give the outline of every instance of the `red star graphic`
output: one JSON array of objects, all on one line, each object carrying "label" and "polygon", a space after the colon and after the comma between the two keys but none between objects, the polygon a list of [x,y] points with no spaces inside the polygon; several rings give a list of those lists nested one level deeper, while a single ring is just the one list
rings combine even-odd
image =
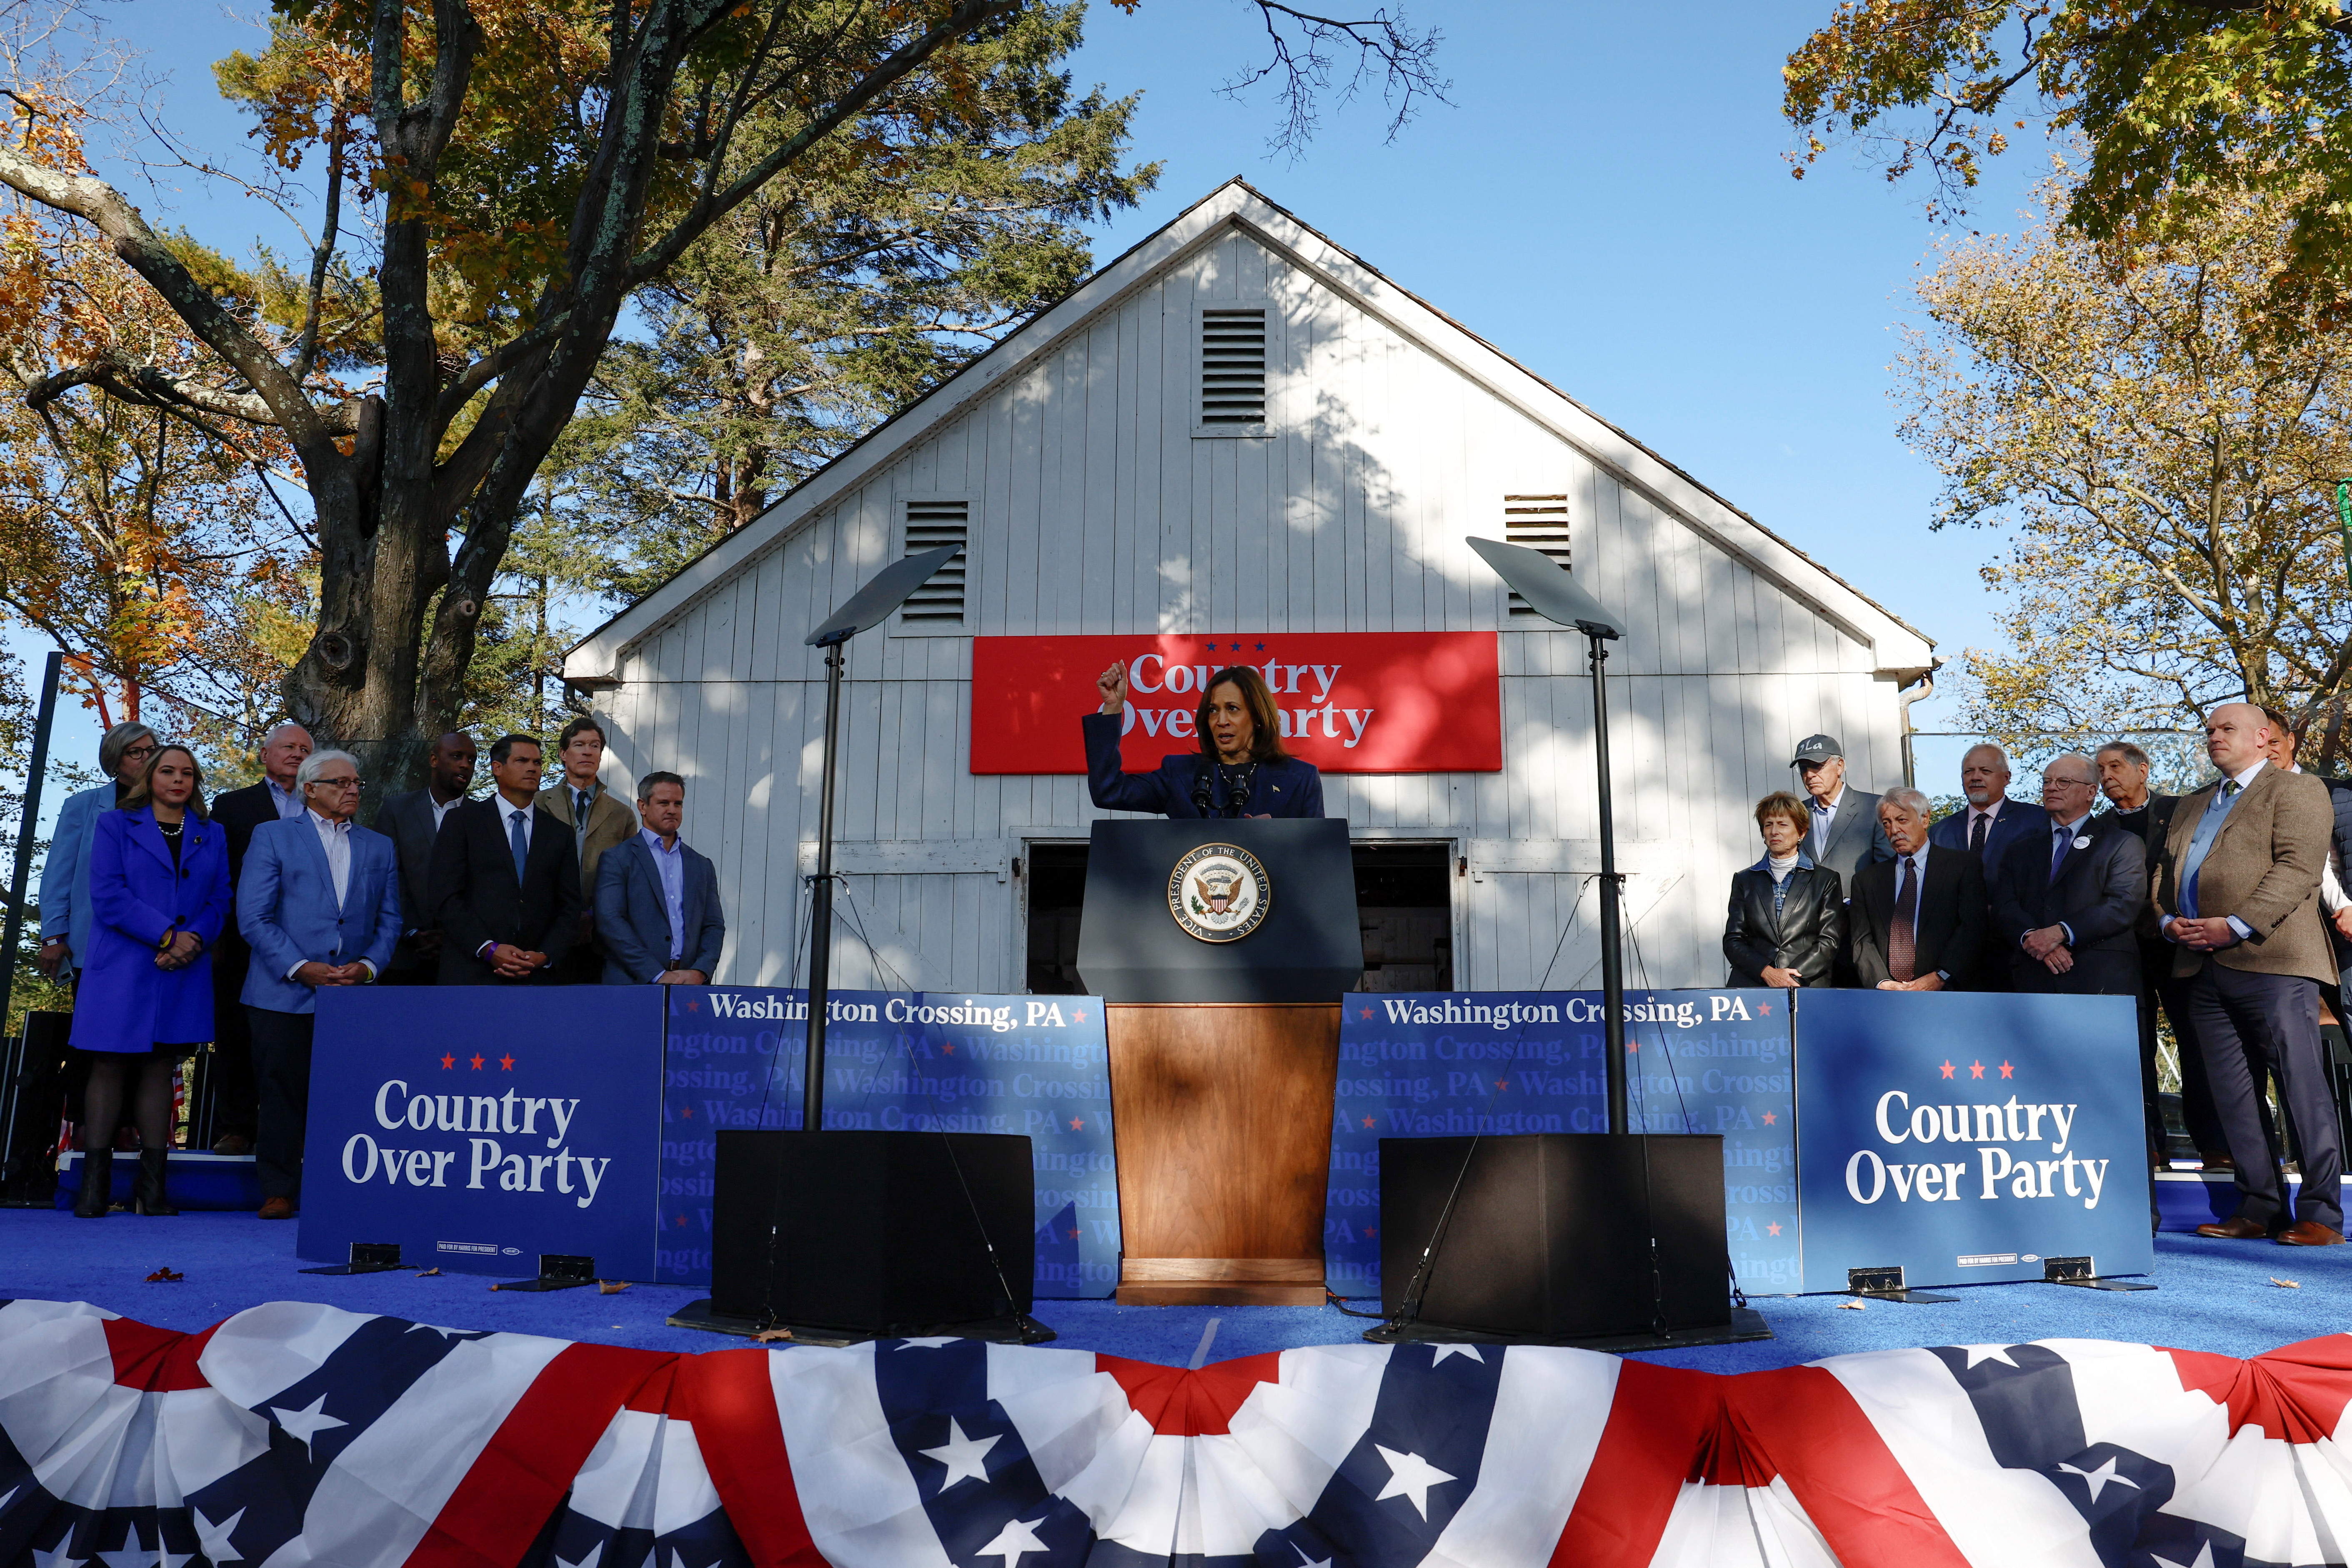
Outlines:
[{"label": "red star graphic", "polygon": [[1972,1080],[1981,1080],[1984,1077],[1984,1065],[1979,1061],[1973,1061],[1970,1065],[1971,1077]]},{"label": "red star graphic", "polygon": [[1629,1040],[1627,1044],[1627,1049],[1629,1053],[1638,1053],[1640,1047],[1638,1041]]},{"label": "red star graphic", "polygon": [[1507,1089],[1507,1083],[1506,1079],[1499,1079],[1496,1080],[1496,1087],[1498,1091]]},{"label": "red star graphic", "polygon": [[1768,1225],[1768,1234],[1773,1237],[1779,1237],[1781,1233],[1782,1227],[1778,1222]]},{"label": "red star graphic", "polygon": [[1769,1111],[1763,1114],[1762,1120],[1767,1126],[1775,1125],[1777,1121],[1777,1113]]},{"label": "red star graphic", "polygon": [[1366,1116],[1361,1119],[1361,1125],[1368,1130],[1375,1126],[1375,1119],[1370,1116]]},{"label": "red star graphic", "polygon": [[1367,1238],[1371,1238],[1377,1236],[1377,1227],[1366,1226],[1364,1234]]},{"label": "red star graphic", "polygon": [[2004,1079],[2008,1079],[2013,1077],[2013,1067],[2005,1060],[2000,1067],[2000,1077]]},{"label": "red star graphic", "polygon": [[501,1056],[499,1059],[503,1070],[512,1070],[514,1064],[514,1059],[509,1053]]},{"label": "red star graphic", "polygon": [[1082,1131],[1085,1124],[1083,1120],[1073,1118],[1070,1122],[1071,1131]]},{"label": "red star graphic", "polygon": [[685,1227],[688,1223],[687,1216],[681,1214],[675,1217],[674,1227]]},{"label": "red star graphic", "polygon": [[692,1105],[680,1105],[680,1115],[685,1118],[691,1119],[693,1115]]},{"label": "red star graphic", "polygon": [[481,1070],[485,1065],[485,1058],[478,1053],[470,1058],[470,1065],[473,1070]]},{"label": "red star graphic", "polygon": [[445,1070],[453,1069],[455,1065],[455,1058],[446,1053],[441,1059],[441,1064]]},{"label": "red star graphic", "polygon": [[950,1056],[954,1054],[955,1047],[952,1042],[943,1042],[941,1047],[944,1053]]},{"label": "red star graphic", "polygon": [[688,1012],[693,1013],[698,1012],[698,1001],[694,999],[688,999],[686,1003]]},{"label": "red star graphic", "polygon": [[1076,1229],[1071,1229],[1066,1234],[1070,1239],[1076,1240],[1080,1237],[1080,1231]]},{"label": "red star graphic", "polygon": [[1087,1016],[1085,1010],[1074,1010],[1072,1015],[1073,1022],[1081,1024],[1086,1021]]},{"label": "red star graphic", "polygon": [[1369,1020],[1373,1016],[1373,1011],[1370,1008],[1364,1008],[1360,1010],[1360,1017]]},{"label": "red star graphic", "polygon": [[1943,1079],[1954,1079],[1956,1069],[1954,1064],[1948,1060],[1940,1066],[1940,1073]]}]

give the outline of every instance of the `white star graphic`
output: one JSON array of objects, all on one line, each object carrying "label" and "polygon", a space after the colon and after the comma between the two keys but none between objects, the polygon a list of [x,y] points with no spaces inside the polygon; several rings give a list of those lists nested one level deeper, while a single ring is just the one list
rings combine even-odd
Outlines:
[{"label": "white star graphic", "polygon": [[159,1532],[159,1552],[156,1560],[156,1568],[180,1568],[195,1560],[197,1553],[176,1553],[170,1551],[167,1544],[163,1542]]},{"label": "white star graphic", "polygon": [[918,1451],[925,1457],[935,1459],[946,1467],[946,1474],[940,1484],[940,1492],[964,1479],[976,1479],[987,1485],[988,1479],[983,1458],[1001,1439],[1001,1435],[979,1438],[967,1437],[955,1419],[950,1416],[950,1439],[944,1446]]},{"label": "white star graphic", "polygon": [[0,1494],[0,1510],[4,1510],[14,1499],[20,1489],[12,1487],[5,1494]]},{"label": "white star graphic", "polygon": [[1454,1481],[1457,1478],[1437,1468],[1416,1454],[1401,1453],[1375,1443],[1376,1450],[1389,1465],[1391,1472],[1391,1479],[1375,1500],[1385,1500],[1392,1497],[1405,1496],[1412,1502],[1423,1520],[1427,1520],[1427,1495],[1431,1487],[1439,1483]]},{"label": "white star graphic", "polygon": [[121,1548],[110,1552],[102,1551],[95,1554],[111,1568],[153,1568],[158,1554],[156,1549],[142,1547],[135,1522],[126,1522],[124,1541]]},{"label": "white star graphic", "polygon": [[557,1555],[555,1559],[559,1568],[595,1568],[600,1559],[604,1542],[599,1541],[593,1544],[589,1552],[577,1562],[569,1562]]},{"label": "white star graphic", "polygon": [[450,1337],[471,1332],[470,1331],[465,1331],[415,1321],[404,1332],[413,1332],[420,1331],[431,1331],[443,1336],[445,1340]]},{"label": "white star graphic", "polygon": [[2061,1471],[2077,1476],[2084,1479],[2089,1490],[2089,1501],[2096,1503],[2105,1484],[2118,1484],[2140,1490],[2137,1483],[2117,1473],[2118,1458],[2111,1457],[2103,1466],[2095,1470],[2084,1470],[2063,1462],[2057,1467]]},{"label": "white star graphic", "polygon": [[1294,1548],[1298,1553],[1301,1560],[1301,1568],[1332,1568],[1332,1560],[1328,1558],[1318,1561],[1309,1561],[1304,1548],[1294,1542]]},{"label": "white star graphic", "polygon": [[1462,1355],[1484,1364],[1484,1357],[1475,1346],[1458,1343],[1442,1343],[1434,1345],[1432,1364],[1433,1368],[1445,1362],[1450,1356]]},{"label": "white star graphic", "polygon": [[299,1411],[289,1411],[273,1405],[268,1412],[288,1434],[303,1442],[308,1454],[314,1458],[313,1438],[323,1431],[346,1426],[346,1422],[322,1414],[325,1396],[322,1393],[311,1405]]},{"label": "white star graphic", "polygon": [[30,1553],[38,1568],[80,1568],[89,1560],[80,1557],[75,1557],[70,1554],[71,1534],[69,1533],[56,1549],[46,1552],[36,1549]]},{"label": "white star graphic", "polygon": [[978,1549],[976,1556],[996,1555],[1004,1559],[1004,1568],[1018,1568],[1021,1556],[1029,1552],[1046,1552],[1050,1550],[1035,1533],[1031,1524],[1015,1519],[1009,1521],[990,1542]]},{"label": "white star graphic", "polygon": [[913,1337],[903,1341],[898,1348],[901,1350],[912,1348],[935,1348],[959,1342],[959,1336]]},{"label": "white star graphic", "polygon": [[215,1524],[199,1508],[192,1510],[192,1521],[199,1539],[202,1555],[215,1565],[245,1561],[234,1548],[231,1537],[247,1510],[241,1508],[223,1522]]},{"label": "white star graphic", "polygon": [[1971,1345],[1966,1347],[1967,1361],[1964,1370],[1972,1370],[1982,1362],[1995,1361],[2014,1368],[2018,1365],[2008,1353],[2011,1347],[2000,1345]]},{"label": "white star graphic", "polygon": [[2214,1568],[2211,1544],[2210,1540],[2200,1543],[2200,1548],[2196,1557],[2189,1563],[2183,1563],[2163,1558],[2152,1558],[2156,1563],[2167,1564],[2168,1568]]}]

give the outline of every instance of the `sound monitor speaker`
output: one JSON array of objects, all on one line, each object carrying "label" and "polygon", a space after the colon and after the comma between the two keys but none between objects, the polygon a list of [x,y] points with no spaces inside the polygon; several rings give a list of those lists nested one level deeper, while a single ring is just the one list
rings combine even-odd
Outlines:
[{"label": "sound monitor speaker", "polygon": [[1459,1177],[1460,1189],[1432,1261],[1415,1321],[1422,1325],[1536,1341],[1648,1334],[1661,1317],[1671,1331],[1717,1329],[1731,1324],[1722,1138],[1710,1135],[1536,1134],[1381,1140],[1381,1210],[1383,1311],[1397,1315]]},{"label": "sound monitor speaker", "polygon": [[719,1316],[897,1335],[1025,1314],[1032,1305],[1034,1268],[1034,1184],[1031,1140],[1019,1135],[845,1131],[761,1131],[717,1133],[711,1311]]}]

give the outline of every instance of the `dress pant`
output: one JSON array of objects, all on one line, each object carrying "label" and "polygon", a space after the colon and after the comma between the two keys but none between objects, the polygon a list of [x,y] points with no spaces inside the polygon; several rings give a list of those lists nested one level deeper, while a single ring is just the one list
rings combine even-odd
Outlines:
[{"label": "dress pant", "polygon": [[2236,1168],[2237,1215],[2276,1230],[2286,1217],[2284,1187],[2261,1112],[2261,1068],[2278,1076],[2283,1108],[2294,1128],[2303,1155],[2301,1196],[2294,1217],[2343,1229],[2339,1193],[2342,1156],[2337,1121],[2319,1031],[2316,984],[2305,977],[2247,973],[2208,959],[2188,985],[2189,1007],[2218,1111]]},{"label": "dress pant", "polygon": [[257,1172],[264,1198],[299,1196],[315,1016],[247,1005],[244,1010],[250,1023],[251,1050],[258,1093],[258,1128],[256,1142]]},{"label": "dress pant", "polygon": [[212,1110],[212,1136],[215,1141],[232,1133],[253,1138],[257,1123],[257,1090],[246,1010],[240,1000],[251,953],[241,939],[226,932],[214,949],[215,1037],[211,1046]]},{"label": "dress pant", "polygon": [[388,967],[373,984],[411,986],[438,984],[438,959],[432,962],[417,963],[404,967]]},{"label": "dress pant", "polygon": [[2201,1053],[2197,1045],[2187,999],[2188,982],[2173,976],[2172,964],[2178,947],[2166,940],[2139,941],[2143,980],[2139,1014],[2139,1038],[2144,1095],[2153,1151],[2160,1153],[2168,1147],[2168,1136],[2162,1118],[2158,1068],[2158,1008],[2170,1022],[2178,1047],[2183,1117],[2192,1145],[2201,1153],[2220,1154],[2229,1144],[2214,1106]]}]

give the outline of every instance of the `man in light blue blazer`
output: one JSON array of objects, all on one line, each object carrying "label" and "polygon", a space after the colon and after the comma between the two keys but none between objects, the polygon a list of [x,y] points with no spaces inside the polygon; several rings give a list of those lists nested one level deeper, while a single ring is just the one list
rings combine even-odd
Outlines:
[{"label": "man in light blue blazer", "polygon": [[256,826],[236,887],[237,924],[252,955],[241,995],[250,1025],[260,1113],[255,1154],[266,1220],[292,1217],[298,1204],[317,989],[372,982],[390,962],[403,928],[398,856],[390,837],[353,825],[362,789],[355,760],[347,752],[314,751],[302,761],[295,783],[306,806],[301,816]]},{"label": "man in light blue blazer", "polygon": [[595,925],[607,956],[603,974],[604,984],[709,984],[723,950],[725,930],[713,864],[677,837],[683,813],[684,780],[674,773],[652,772],[639,781],[636,796],[643,829],[606,852],[599,864],[595,892]]},{"label": "man in light blue blazer", "polygon": [[95,822],[104,812],[114,809],[123,791],[144,769],[160,743],[153,731],[143,723],[129,722],[112,727],[100,741],[99,763],[110,781],[68,797],[59,811],[44,866],[38,893],[42,943],[36,963],[43,973],[64,983],[88,960],[94,928],[89,879]]}]

